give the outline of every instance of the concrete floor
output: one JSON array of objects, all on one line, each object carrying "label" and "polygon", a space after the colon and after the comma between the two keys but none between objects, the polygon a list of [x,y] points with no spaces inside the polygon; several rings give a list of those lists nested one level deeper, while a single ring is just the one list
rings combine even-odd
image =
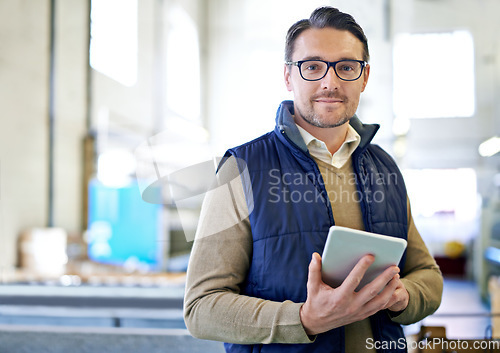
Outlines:
[{"label": "concrete floor", "polygon": [[157,329],[97,328],[54,327],[44,326],[0,325],[0,353],[97,353],[138,353],[142,352],[155,353],[220,353],[224,352],[223,344],[219,342],[206,341],[198,340],[190,336],[186,330],[171,329],[167,330]]},{"label": "concrete floor", "polygon": [[412,333],[419,330],[421,325],[432,326],[444,326],[446,329],[446,334],[448,338],[464,339],[475,339],[489,337],[491,326],[490,310],[489,306],[482,301],[477,286],[474,282],[465,280],[447,278],[444,283],[442,303],[436,313],[416,324],[405,327],[405,332]]},{"label": "concrete floor", "polygon": [[[131,352],[196,352],[215,353],[224,351],[221,343],[198,340],[191,337],[185,327],[182,317],[182,288],[126,288],[100,287],[73,288],[25,286],[0,286],[0,353],[21,352],[73,352],[77,353],[98,352],[126,353]],[[454,279],[445,279],[442,305],[435,314],[416,324],[404,327],[408,335],[418,332],[422,325],[433,326],[445,326],[448,338],[472,339],[486,337],[491,323],[488,306],[482,302],[474,282]]]}]

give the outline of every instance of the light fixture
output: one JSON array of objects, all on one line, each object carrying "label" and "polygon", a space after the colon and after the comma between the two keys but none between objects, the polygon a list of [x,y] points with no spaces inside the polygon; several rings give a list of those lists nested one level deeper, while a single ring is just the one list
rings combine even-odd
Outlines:
[{"label": "light fixture", "polygon": [[494,155],[500,152],[500,137],[495,136],[485,141],[480,144],[478,150],[479,150],[479,154],[484,157],[489,157]]}]

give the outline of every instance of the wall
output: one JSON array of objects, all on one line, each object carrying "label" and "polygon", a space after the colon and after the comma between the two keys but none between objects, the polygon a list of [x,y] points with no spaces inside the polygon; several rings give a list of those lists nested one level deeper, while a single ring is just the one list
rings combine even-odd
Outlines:
[{"label": "wall", "polygon": [[34,3],[28,0],[14,2],[5,0],[0,2],[0,28],[2,48],[0,52],[0,75],[2,83],[2,93],[0,97],[0,104],[2,108],[0,136],[0,213],[0,240],[2,244],[0,259],[2,270],[13,263],[15,238],[21,228],[45,224],[47,215],[47,139],[48,55],[48,28],[49,14],[47,1]]},{"label": "wall", "polygon": [[[85,226],[84,212],[83,141],[88,128],[95,131],[102,107],[109,112],[105,117],[109,135],[117,138],[113,142],[133,148],[162,127],[164,97],[154,95],[160,92],[157,74],[158,64],[154,47],[162,38],[163,15],[171,4],[180,3],[198,22],[201,17],[197,0],[139,0],[139,79],[137,85],[131,88],[124,87],[98,72],[91,70],[91,96],[87,95],[89,24],[89,0],[56,0],[55,71],[54,211],[54,226],[62,227],[72,234],[80,234]],[[45,227],[48,223],[48,176],[49,154],[48,150],[49,50],[50,0],[0,0],[0,76],[2,87],[0,98],[2,109],[0,135],[0,253],[0,272],[12,269],[17,260],[17,239],[22,231],[34,227]],[[88,103],[91,109],[88,113]]]},{"label": "wall", "polygon": [[87,83],[88,49],[89,34],[87,30],[89,21],[88,14],[89,8],[86,0],[56,1],[56,46],[55,117],[56,121],[55,134],[55,176],[54,225],[62,227],[71,233],[79,234],[86,221],[82,218],[83,212],[82,208],[83,204],[82,199],[84,191],[83,180],[83,139],[86,133],[87,117]]},{"label": "wall", "polygon": [[[155,12],[159,12],[161,8],[158,1],[150,0],[143,0],[138,3],[137,69],[137,82],[131,86],[126,86],[100,72],[93,69],[91,71],[91,99],[90,126],[91,130],[104,134],[109,143],[116,142],[119,146],[122,139],[127,146],[129,138],[137,138],[139,143],[142,136],[146,136],[152,130],[155,123],[154,99],[153,92],[157,84],[154,73],[156,66],[153,47],[156,39],[154,28],[156,19]],[[101,146],[104,150],[109,146]],[[114,137],[119,141],[113,141]],[[118,40],[127,40],[121,38]]]},{"label": "wall", "polygon": [[[393,34],[402,33],[417,33],[448,32],[456,30],[469,30],[473,36],[475,52],[475,88],[476,110],[474,116],[467,118],[413,119],[406,140],[406,152],[402,158],[403,166],[416,169],[429,168],[473,168],[477,178],[477,190],[482,199],[477,208],[481,210],[476,220],[462,221],[453,218],[447,223],[445,217],[435,219],[435,223],[429,222],[432,227],[427,229],[435,235],[434,240],[443,242],[445,236],[458,237],[470,234],[474,236],[472,249],[468,249],[468,254],[472,254],[472,261],[468,262],[468,272],[477,280],[483,296],[487,292],[486,287],[489,270],[484,257],[484,249],[490,245],[491,230],[495,220],[495,206],[498,202],[498,181],[496,187],[493,180],[500,167],[500,155],[484,158],[479,155],[478,148],[481,142],[500,133],[500,104],[497,98],[500,91],[500,39],[498,35],[500,25],[496,17],[500,10],[500,2],[493,0],[444,0],[434,1],[412,0],[391,0]],[[454,57],[442,57],[435,61],[446,71],[447,61],[454,60]],[[426,92],[422,91],[421,96],[424,105]],[[432,85],[434,81],[429,76],[427,84]],[[457,187],[456,194],[460,195],[462,190]],[[460,77],[461,71],[453,73]]]},{"label": "wall", "polygon": [[[485,160],[478,155],[478,145],[486,139],[500,133],[500,105],[496,99],[499,91],[500,79],[500,63],[498,59],[500,40],[497,34],[500,29],[500,25],[495,16],[500,10],[500,2],[493,0],[480,0],[476,1],[458,0],[425,1],[419,0],[392,0],[393,16],[392,26],[394,33],[406,32],[411,33],[444,32],[460,29],[467,29],[473,34],[475,49],[476,87],[476,114],[470,118],[416,119],[412,120],[407,142],[407,152],[404,163],[411,168],[445,168],[468,167],[477,169],[481,179],[484,172],[484,180],[480,180],[480,188],[485,192],[484,184],[489,183],[491,175],[490,171],[495,171],[498,160],[493,159]],[[447,61],[454,58],[439,58],[445,70]],[[421,93],[425,105],[425,92]],[[429,85],[432,85],[432,78],[429,78]]]},{"label": "wall", "polygon": [[[21,231],[31,227],[45,227],[48,221],[48,120],[49,36],[50,1],[22,0],[18,1],[0,0],[0,41],[2,47],[0,51],[0,77],[2,85],[0,104],[2,108],[0,138],[0,243],[0,269],[7,270],[16,262],[16,240]],[[57,1],[56,66],[55,136],[54,213],[55,224],[64,227],[70,232],[79,231],[81,226],[81,146],[85,122],[86,91],[85,87],[87,32],[87,5],[85,0]]]}]

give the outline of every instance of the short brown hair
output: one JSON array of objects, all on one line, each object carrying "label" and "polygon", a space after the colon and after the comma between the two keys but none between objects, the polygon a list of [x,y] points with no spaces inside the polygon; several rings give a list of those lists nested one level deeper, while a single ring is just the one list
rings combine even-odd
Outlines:
[{"label": "short brown hair", "polygon": [[363,61],[369,61],[369,53],[367,39],[362,29],[352,16],[335,8],[327,6],[328,7],[320,7],[313,11],[309,19],[304,19],[297,22],[290,27],[287,33],[285,49],[285,61],[292,61],[292,57],[294,50],[294,44],[299,35],[305,30],[311,28],[324,28],[328,27],[340,30],[347,30],[359,39],[363,45]]}]

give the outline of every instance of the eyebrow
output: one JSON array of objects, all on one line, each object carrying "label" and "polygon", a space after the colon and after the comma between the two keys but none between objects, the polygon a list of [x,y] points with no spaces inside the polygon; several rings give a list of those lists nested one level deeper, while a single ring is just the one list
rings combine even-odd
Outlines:
[{"label": "eyebrow", "polygon": [[[309,56],[299,61],[314,60],[316,60],[329,61],[319,56]],[[356,59],[349,57],[343,57],[338,60],[334,60],[336,61],[349,60],[363,60],[361,59]]]},{"label": "eyebrow", "polygon": [[310,56],[308,57],[307,57],[301,60],[325,60],[322,57],[318,56]]}]

